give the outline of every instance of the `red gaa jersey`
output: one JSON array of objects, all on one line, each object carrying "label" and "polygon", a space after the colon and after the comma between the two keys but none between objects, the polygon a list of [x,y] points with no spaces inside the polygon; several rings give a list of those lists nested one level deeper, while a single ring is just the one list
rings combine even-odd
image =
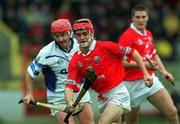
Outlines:
[{"label": "red gaa jersey", "polygon": [[96,92],[100,93],[104,93],[115,87],[116,85],[120,84],[124,76],[124,68],[122,63],[122,59],[125,58],[129,57],[127,56],[132,56],[134,50],[129,48],[121,47],[117,44],[112,42],[104,41],[96,41],[94,39],[90,47],[90,51],[86,55],[84,54],[79,50],[74,54],[69,64],[68,71],[68,77],[67,81],[73,81],[73,82],[66,84],[66,87],[72,88],[74,91],[78,91],[77,84],[79,84],[80,83],[82,79],[86,77],[86,71],[89,66],[91,66],[95,71],[97,75],[97,79],[94,83],[92,87]]},{"label": "red gaa jersey", "polygon": [[[137,50],[142,57],[145,62],[146,60],[145,56],[147,56],[151,61],[156,54],[156,51],[154,47],[153,38],[151,32],[147,30],[144,31],[144,34],[137,29],[132,23],[131,26],[120,36],[119,41],[118,40],[119,45],[126,47],[130,47]],[[136,69],[125,69],[126,74],[123,80],[133,80],[142,79],[144,76],[140,68]],[[148,69],[149,74],[152,74],[153,71],[149,70]],[[133,61],[132,59],[129,61]]]}]

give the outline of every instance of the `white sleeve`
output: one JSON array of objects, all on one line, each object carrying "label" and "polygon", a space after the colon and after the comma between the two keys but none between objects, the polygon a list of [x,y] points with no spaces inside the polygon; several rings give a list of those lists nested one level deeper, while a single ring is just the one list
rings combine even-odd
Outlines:
[{"label": "white sleeve", "polygon": [[42,69],[46,67],[46,61],[45,54],[42,49],[38,54],[37,56],[28,67],[27,71],[28,71],[32,78],[33,78],[37,77],[39,73]]}]

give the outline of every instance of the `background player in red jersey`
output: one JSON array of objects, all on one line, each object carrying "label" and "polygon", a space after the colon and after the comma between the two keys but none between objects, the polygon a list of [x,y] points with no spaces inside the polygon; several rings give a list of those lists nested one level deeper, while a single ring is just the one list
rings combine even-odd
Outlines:
[{"label": "background player in red jersey", "polygon": [[[151,74],[153,78],[153,83],[152,87],[148,88],[145,86],[143,78],[143,74],[141,73],[140,69],[131,69],[136,65],[133,61],[135,60],[133,60],[128,63],[126,62],[125,66],[128,68],[125,70],[126,74],[123,80],[123,84],[128,88],[130,94],[132,111],[126,115],[126,124],[137,124],[138,122],[138,116],[140,109],[140,105],[144,99],[147,99],[157,108],[164,114],[170,124],[179,124],[178,115],[177,116],[177,111],[170,96],[167,91],[159,80],[155,75],[153,72],[154,67],[153,69],[151,66],[147,61],[146,63],[146,57],[148,57],[151,61],[155,61],[156,66],[162,73],[162,75],[167,81],[172,82],[174,79],[171,73],[168,72],[164,66],[154,47],[153,38],[151,32],[146,29],[146,25],[148,20],[148,9],[143,6],[137,6],[132,9],[131,19],[132,17],[132,22],[129,28],[120,36],[119,40],[119,44],[125,47],[131,47],[137,50],[144,60],[146,64],[147,68],[152,69],[147,71]],[[130,68],[127,67],[132,67]]]},{"label": "background player in red jersey", "polygon": [[138,64],[142,71],[144,79],[148,87],[152,85],[152,77],[148,73],[145,67],[142,59],[136,50],[132,49],[128,47],[121,47],[117,44],[112,42],[103,41],[98,41],[94,40],[94,31],[92,23],[89,19],[80,19],[74,22],[73,28],[74,32],[79,44],[79,49],[73,56],[69,64],[68,71],[69,73],[65,93],[67,104],[71,107],[73,107],[72,95],[73,91],[78,91],[79,87],[78,86],[82,79],[86,77],[86,71],[89,66],[93,68],[97,75],[97,79],[91,87],[98,93],[98,106],[102,114],[97,124],[111,124],[114,122],[118,122],[120,117],[123,113],[131,110],[130,105],[129,93],[126,88],[121,82],[123,78],[124,74],[124,68],[122,63],[122,59],[128,59],[132,57]]}]

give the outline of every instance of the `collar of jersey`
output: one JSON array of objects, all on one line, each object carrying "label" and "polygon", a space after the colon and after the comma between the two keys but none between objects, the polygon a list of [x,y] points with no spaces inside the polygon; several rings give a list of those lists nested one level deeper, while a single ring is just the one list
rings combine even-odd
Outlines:
[{"label": "collar of jersey", "polygon": [[137,29],[133,23],[131,23],[130,26],[130,28],[140,35],[142,36],[146,36],[147,34],[146,30],[144,30],[144,33],[143,33]]},{"label": "collar of jersey", "polygon": [[83,54],[80,49],[79,47],[78,50],[78,52],[77,50],[78,54],[89,55],[91,51],[95,49],[96,41],[97,40],[93,40],[91,45],[89,49],[89,52],[87,54]]},{"label": "collar of jersey", "polygon": [[67,53],[69,53],[73,47],[74,42],[72,38],[70,38],[71,46],[70,47],[67,51],[62,48],[55,40],[55,42],[59,49]]}]

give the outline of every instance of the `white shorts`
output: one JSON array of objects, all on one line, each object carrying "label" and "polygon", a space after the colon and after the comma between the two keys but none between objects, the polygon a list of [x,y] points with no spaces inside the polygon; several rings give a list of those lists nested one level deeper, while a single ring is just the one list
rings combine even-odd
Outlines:
[{"label": "white shorts", "polygon": [[122,83],[125,85],[128,90],[130,95],[130,99],[131,107],[134,108],[132,107],[136,107],[140,106],[140,104],[150,96],[152,95],[161,89],[164,88],[164,87],[156,75],[155,77],[155,74],[152,74],[153,80],[153,85],[149,88],[146,86],[143,79],[131,81],[123,81]]},{"label": "white shorts", "polygon": [[125,112],[127,112],[131,111],[130,102],[130,98],[129,93],[126,87],[122,84],[122,83],[118,85],[114,88],[107,92],[103,94],[99,94],[98,99],[98,107],[101,113],[102,113],[104,109],[108,103],[112,103],[118,105],[123,108]]},{"label": "white shorts", "polygon": [[[60,97],[60,95],[52,95],[51,93],[51,96],[48,96],[48,103],[51,104],[63,107],[66,107],[67,105],[64,95]],[[91,94],[87,91],[86,93],[81,100],[80,103],[89,102],[87,103],[92,103],[90,95]],[[58,110],[51,109],[51,115],[54,116],[58,113]],[[74,100],[77,98],[78,94],[79,93],[74,93],[73,97],[73,101]],[[49,90],[48,92],[50,92]]]}]

